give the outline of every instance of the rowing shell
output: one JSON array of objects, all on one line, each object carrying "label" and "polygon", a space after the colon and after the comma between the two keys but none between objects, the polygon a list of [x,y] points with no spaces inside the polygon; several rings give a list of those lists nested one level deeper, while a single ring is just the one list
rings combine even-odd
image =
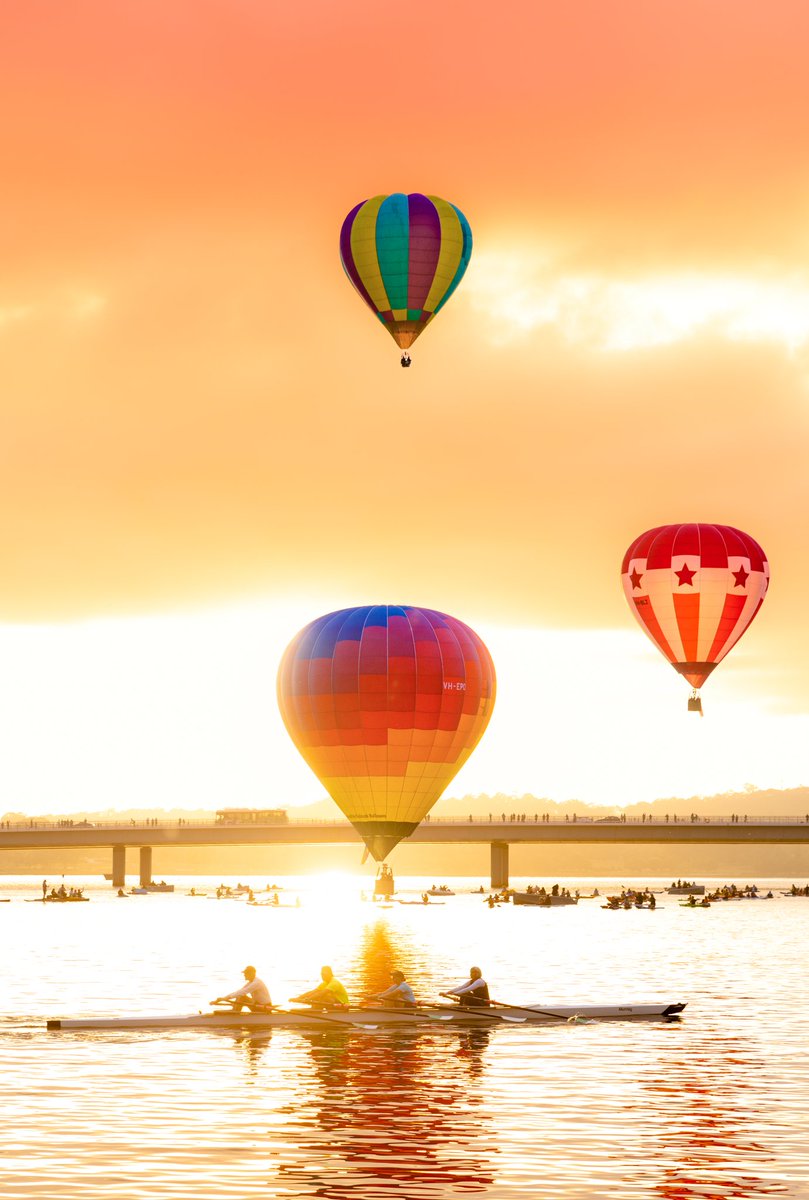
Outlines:
[{"label": "rowing shell", "polygon": [[413,1011],[371,1007],[340,1012],[332,1009],[327,1015],[308,1011],[276,1011],[267,1013],[218,1011],[174,1016],[164,1016],[57,1019],[47,1021],[47,1028],[52,1031],[71,1030],[201,1028],[212,1029],[289,1027],[294,1028],[325,1028],[340,1024],[348,1028],[407,1027],[437,1023],[467,1027],[505,1023],[546,1024],[559,1021],[599,1019],[625,1020],[638,1018],[667,1019],[677,1016],[686,1007],[685,1003],[662,1004],[555,1006],[547,1008],[539,1006],[509,1007],[507,1013],[501,1009],[474,1009],[443,1006],[426,1006]]}]

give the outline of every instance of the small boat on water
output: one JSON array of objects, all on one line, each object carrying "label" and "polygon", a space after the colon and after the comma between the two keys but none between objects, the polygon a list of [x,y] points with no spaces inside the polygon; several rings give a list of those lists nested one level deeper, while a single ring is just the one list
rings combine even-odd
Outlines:
[{"label": "small boat on water", "polygon": [[426,891],[426,894],[430,896],[440,897],[447,896],[453,896],[456,894],[447,885],[435,885]]},{"label": "small boat on water", "polygon": [[428,1026],[489,1027],[505,1024],[545,1025],[563,1022],[646,1019],[670,1020],[679,1016],[686,1007],[686,1003],[650,1004],[557,1006],[507,1006],[489,1008],[453,1007],[438,1005],[420,1007],[414,1010],[369,1007],[328,1012],[275,1010],[268,1013],[219,1011],[182,1015],[131,1017],[98,1017],[48,1020],[48,1031],[198,1028],[209,1030],[282,1027],[309,1029],[325,1029],[337,1026],[350,1029],[368,1029]]},{"label": "small boat on water", "polygon": [[135,895],[142,895],[166,893],[173,893],[175,889],[174,885],[163,882],[157,883],[151,883],[132,888],[130,894]]},{"label": "small boat on water", "polygon": [[684,883],[673,884],[666,890],[668,894],[675,895],[703,895],[705,892],[705,885],[699,885],[693,883],[682,882]]},{"label": "small boat on water", "polygon": [[567,894],[557,894],[537,892],[530,892],[520,893],[515,891],[512,895],[512,901],[515,906],[533,906],[550,907],[576,905],[578,901],[578,897]]},{"label": "small boat on water", "polygon": [[33,899],[27,899],[26,902],[33,903],[57,903],[61,904],[68,903],[89,902],[89,897],[78,895],[69,895],[65,896],[55,895],[49,895]]}]

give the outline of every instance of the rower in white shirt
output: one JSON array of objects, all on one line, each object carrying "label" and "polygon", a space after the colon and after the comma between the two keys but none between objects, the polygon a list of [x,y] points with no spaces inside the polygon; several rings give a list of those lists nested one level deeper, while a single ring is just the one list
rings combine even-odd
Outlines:
[{"label": "rower in white shirt", "polygon": [[257,972],[255,966],[249,965],[242,970],[246,981],[243,985],[225,996],[219,997],[210,1003],[218,1003],[231,1002],[234,1012],[239,1012],[246,1006],[251,1012],[273,1007],[269,990],[264,982],[257,978]]},{"label": "rower in white shirt", "polygon": [[412,988],[401,971],[395,970],[391,971],[392,986],[370,998],[382,1001],[386,1006],[401,1007],[415,1007],[416,1001]]}]

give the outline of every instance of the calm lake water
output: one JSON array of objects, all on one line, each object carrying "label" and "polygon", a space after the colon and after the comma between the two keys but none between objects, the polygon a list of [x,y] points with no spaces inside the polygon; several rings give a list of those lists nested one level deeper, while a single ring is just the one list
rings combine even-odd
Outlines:
[{"label": "calm lake water", "polygon": [[[441,904],[378,908],[359,899],[368,876],[278,880],[286,907],[273,910],[185,895],[190,885],[214,887],[219,880],[176,880],[177,894],[117,899],[111,887],[90,886],[88,905],[24,904],[39,894],[36,880],[0,881],[3,944],[0,1052],[4,1102],[0,1133],[0,1192],[4,1198],[250,1200],[254,1197],[319,1197],[325,1200],[446,1200],[450,1197],[691,1200],[778,1196],[809,1199],[809,1036],[806,1015],[809,900],[780,896],[791,881],[755,880],[776,892],[776,899],[727,903],[691,912],[664,894],[656,911],[605,912],[597,899],[558,909],[488,908],[471,891],[481,880],[448,880],[458,893]],[[318,981],[319,966],[330,962],[355,997],[387,985],[390,967],[400,966],[424,1000],[466,978],[469,965],[480,964],[495,997],[510,1003],[688,1001],[682,1021],[508,1026],[493,1029],[307,1033],[279,1029],[260,1036],[208,1031],[47,1033],[48,1017],[197,1012],[212,997],[240,985],[242,967],[254,962],[278,1003]],[[670,880],[560,881],[604,893],[623,882],[664,887]],[[400,879],[397,886],[417,893],[433,880]]]}]

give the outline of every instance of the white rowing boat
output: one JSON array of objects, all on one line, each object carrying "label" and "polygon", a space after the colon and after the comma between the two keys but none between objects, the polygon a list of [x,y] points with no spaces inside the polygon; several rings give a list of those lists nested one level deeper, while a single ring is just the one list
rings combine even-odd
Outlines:
[{"label": "white rowing boat", "polygon": [[188,1028],[227,1029],[287,1027],[292,1028],[321,1029],[338,1025],[348,1028],[368,1029],[439,1024],[467,1027],[506,1024],[543,1024],[582,1020],[672,1019],[683,1011],[685,1003],[659,1004],[554,1006],[546,1007],[539,1005],[481,1008],[464,1008],[452,1006],[423,1006],[414,1010],[368,1007],[322,1013],[307,1010],[293,1011],[275,1010],[264,1013],[250,1012],[215,1011],[176,1016],[100,1017],[48,1020],[47,1029],[53,1031],[118,1029],[122,1030]]}]

